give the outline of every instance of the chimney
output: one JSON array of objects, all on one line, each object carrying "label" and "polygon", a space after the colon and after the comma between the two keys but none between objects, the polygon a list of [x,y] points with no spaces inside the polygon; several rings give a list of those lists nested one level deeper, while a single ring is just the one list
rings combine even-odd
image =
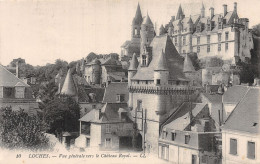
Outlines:
[{"label": "chimney", "polygon": [[16,61],[16,77],[20,78],[19,77],[19,61]]},{"label": "chimney", "polygon": [[234,12],[237,12],[237,2],[234,2]]},{"label": "chimney", "polygon": [[211,14],[211,20],[214,16],[214,8],[212,7],[209,9]]},{"label": "chimney", "polygon": [[224,18],[226,16],[227,12],[227,5],[225,4],[223,5],[224,11]]}]

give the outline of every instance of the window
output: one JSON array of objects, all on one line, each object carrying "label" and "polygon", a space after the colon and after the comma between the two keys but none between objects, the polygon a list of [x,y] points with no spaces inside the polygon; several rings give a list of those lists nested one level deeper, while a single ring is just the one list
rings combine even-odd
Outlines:
[{"label": "window", "polygon": [[124,95],[122,94],[117,94],[116,97],[116,102],[123,102],[124,100]]},{"label": "window", "polygon": [[221,42],[221,33],[218,33],[218,41]]},{"label": "window", "polygon": [[205,155],[203,155],[201,160],[202,164],[207,164],[207,156]]},{"label": "window", "polygon": [[207,35],[207,43],[210,43],[210,35]]},{"label": "window", "polygon": [[137,80],[137,84],[139,84],[139,82],[141,81]]},{"label": "window", "polygon": [[147,85],[148,83],[147,79],[146,81],[145,81]]},{"label": "window", "polygon": [[218,44],[218,51],[221,51],[221,44]]},{"label": "window", "polygon": [[196,164],[197,162],[197,156],[192,154],[192,164]]},{"label": "window", "polygon": [[207,52],[210,52],[210,45],[207,45]]},{"label": "window", "polygon": [[230,139],[230,154],[235,155],[237,155],[237,140],[235,139]]},{"label": "window", "polygon": [[160,79],[156,79],[156,85],[160,85]]},{"label": "window", "polygon": [[106,133],[111,133],[111,125],[110,124],[106,124]]},{"label": "window", "polygon": [[142,58],[142,65],[145,66],[146,66],[146,55],[143,55]]},{"label": "window", "polygon": [[200,44],[200,37],[197,37],[197,44]]},{"label": "window", "polygon": [[222,29],[222,22],[218,22],[218,29]]},{"label": "window", "polygon": [[247,158],[251,159],[255,159],[255,142],[248,142],[247,147]]},{"label": "window", "polygon": [[186,36],[183,36],[183,45],[186,45]]},{"label": "window", "polygon": [[200,46],[197,46],[197,53],[201,52],[200,51]]},{"label": "window", "polygon": [[225,50],[228,50],[228,43],[225,43]]},{"label": "window", "polygon": [[134,33],[134,35],[137,35],[137,28],[135,28]]},{"label": "window", "polygon": [[86,138],[86,147],[89,147],[90,145],[90,138]]},{"label": "window", "polygon": [[163,131],[163,133],[162,138],[165,139],[167,138],[168,132],[167,131]]},{"label": "window", "polygon": [[160,154],[162,159],[169,160],[169,147],[165,146],[161,146],[161,154]]},{"label": "window", "polygon": [[228,38],[228,32],[226,32],[225,35],[225,39],[227,42]]},{"label": "window", "polygon": [[0,87],[0,98],[3,98],[3,87]]},{"label": "window", "polygon": [[112,142],[111,143],[111,138],[106,138],[105,141],[105,147],[107,148],[111,148]]},{"label": "window", "polygon": [[15,87],[15,97],[18,98],[24,98],[24,93],[25,87]]},{"label": "window", "polygon": [[176,138],[176,133],[174,132],[175,133],[171,133],[171,139],[173,142]]},{"label": "window", "polygon": [[210,26],[211,27],[210,23],[208,23],[207,26],[207,30],[210,31],[211,30]]},{"label": "window", "polygon": [[13,93],[13,88],[8,88],[6,86],[3,90],[5,99],[6,98],[8,98],[12,97]]},{"label": "window", "polygon": [[142,107],[142,100],[137,100],[137,110],[140,111],[141,111]]},{"label": "window", "polygon": [[185,144],[188,144],[190,140],[190,135],[185,135]]}]

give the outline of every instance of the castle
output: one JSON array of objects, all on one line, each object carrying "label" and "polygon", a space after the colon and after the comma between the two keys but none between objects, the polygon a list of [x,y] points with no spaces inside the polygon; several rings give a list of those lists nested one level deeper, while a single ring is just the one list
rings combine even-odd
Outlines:
[{"label": "castle", "polygon": [[[210,57],[215,56],[227,61],[232,64],[235,64],[239,61],[247,61],[251,58],[250,51],[253,47],[252,33],[248,27],[249,22],[248,18],[239,18],[237,11],[237,2],[234,3],[233,11],[228,11],[227,5],[223,4],[223,13],[215,15],[213,6],[210,9],[210,16],[205,16],[205,8],[203,4],[200,10],[200,14],[188,16],[185,15],[181,6],[180,5],[176,16],[172,16],[170,22],[164,26],[161,25],[159,35],[164,35],[166,32],[170,37],[178,52],[183,56],[188,53],[197,53],[199,58]],[[138,56],[144,52],[143,46],[150,44],[152,39],[155,34],[151,21],[148,15],[144,19],[142,16],[139,4],[138,5],[136,14],[132,22],[132,26],[131,41],[126,41],[121,47],[121,58],[124,56],[132,56],[134,52]],[[144,27],[145,22],[150,31],[143,33],[140,33]]]}]

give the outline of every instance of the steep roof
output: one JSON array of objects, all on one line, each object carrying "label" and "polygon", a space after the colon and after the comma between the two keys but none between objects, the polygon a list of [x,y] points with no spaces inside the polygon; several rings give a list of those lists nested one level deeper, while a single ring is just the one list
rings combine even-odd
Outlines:
[{"label": "steep roof", "polygon": [[161,54],[159,57],[158,63],[157,64],[154,69],[154,70],[159,71],[163,71],[168,70],[167,63],[165,58],[165,54],[162,49]]},{"label": "steep roof", "polygon": [[136,75],[131,79],[138,80],[153,80],[154,76],[153,78],[154,71],[159,61],[162,54],[162,50],[163,50],[165,57],[165,58],[169,72],[169,79],[172,80],[187,80],[184,75],[183,72],[183,58],[180,56],[172,42],[170,38],[166,33],[165,35],[157,36],[154,38],[150,46],[152,47],[152,59],[148,66],[146,67],[141,67],[139,64]]},{"label": "steep roof", "polygon": [[181,19],[184,14],[182,8],[180,4],[178,10],[177,14],[176,19]]},{"label": "steep roof", "polygon": [[140,7],[139,2],[138,4],[135,16],[133,20],[133,24],[137,25],[141,25],[142,21],[143,21],[143,17],[142,16]]},{"label": "steep roof", "polygon": [[238,103],[246,93],[249,89],[251,87],[239,85],[235,85],[237,86],[233,86],[227,89],[227,90],[223,95],[223,103]]},{"label": "steep roof", "polygon": [[138,64],[139,64],[135,53],[134,52],[132,59],[130,63],[130,65],[128,69],[129,70],[137,70]]},{"label": "steep roof", "polygon": [[188,54],[186,54],[184,62],[183,72],[195,72],[195,70],[191,61],[190,56],[189,58]]},{"label": "steep roof", "polygon": [[248,91],[243,98],[235,108],[228,118],[223,127],[223,129],[226,129],[238,131],[242,132],[255,133],[259,134],[259,122],[260,102],[260,88],[258,87],[250,87]]},{"label": "steep roof", "polygon": [[30,87],[29,85],[25,83],[20,79],[13,74],[9,71],[3,66],[0,63],[0,86],[9,87],[15,87],[17,85],[26,87]]},{"label": "steep roof", "polygon": [[208,99],[208,101],[210,101],[212,103],[217,104],[221,104],[222,102],[222,95],[218,94],[213,94],[205,93],[201,93],[204,97]]},{"label": "steep roof", "polygon": [[183,130],[191,123],[190,114],[190,109],[192,112],[192,117],[196,117],[203,109],[206,109],[207,105],[208,104],[202,103],[193,103],[191,107],[190,106],[190,102],[187,102],[183,103],[175,114],[173,114],[167,122],[170,122],[164,126],[164,128],[178,130]]},{"label": "steep roof", "polygon": [[68,96],[73,96],[77,95],[77,93],[73,78],[71,72],[71,70],[69,69],[66,76],[61,92],[61,94],[70,95]]},{"label": "steep roof", "polygon": [[144,19],[142,23],[142,24],[149,25],[153,25],[153,24],[147,12],[147,15]]},{"label": "steep roof", "polygon": [[128,83],[122,82],[113,82],[109,84],[105,89],[104,97],[103,99],[103,103],[117,103],[116,97],[119,93],[120,94],[124,95],[124,101],[120,103],[127,103],[128,101],[129,94],[128,91]]}]

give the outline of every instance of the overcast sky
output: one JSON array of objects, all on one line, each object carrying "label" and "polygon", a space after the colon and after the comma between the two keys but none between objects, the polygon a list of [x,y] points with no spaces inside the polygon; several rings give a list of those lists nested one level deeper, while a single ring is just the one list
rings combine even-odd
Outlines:
[{"label": "overcast sky", "polygon": [[[55,60],[60,58],[69,62],[86,57],[89,52],[102,53],[109,53],[113,52],[120,53],[120,47],[126,39],[130,39],[131,27],[132,20],[135,14],[138,1],[136,0],[57,0],[10,0],[6,1],[0,0],[0,61],[3,65],[7,65],[12,59],[21,57],[25,59],[28,64],[35,65],[44,65],[47,63],[54,63]],[[162,24],[169,22],[171,16],[176,15],[178,7],[181,1],[184,12],[186,16],[200,14],[202,0],[139,0],[143,17],[148,12],[153,22],[157,24],[157,29]],[[238,3],[238,11],[239,17],[245,17],[249,18],[250,26],[260,23],[259,14],[260,0],[236,0]],[[215,13],[223,13],[223,4],[228,4],[228,11],[233,10],[233,0],[223,1],[225,0],[205,0],[204,3],[206,10],[206,15],[209,15],[209,7],[215,7]]]}]

